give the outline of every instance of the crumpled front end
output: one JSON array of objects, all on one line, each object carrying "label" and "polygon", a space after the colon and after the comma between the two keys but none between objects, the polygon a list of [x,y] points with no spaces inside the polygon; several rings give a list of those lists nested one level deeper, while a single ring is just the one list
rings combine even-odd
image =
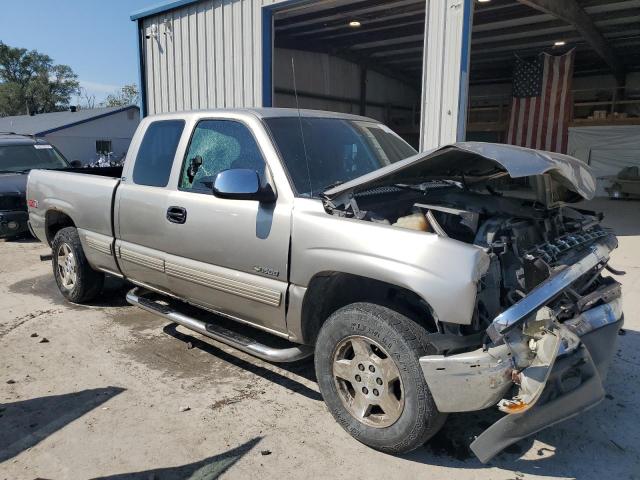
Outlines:
[{"label": "crumpled front end", "polygon": [[593,244],[584,256],[553,275],[495,318],[487,330],[486,345],[478,350],[450,355],[428,355],[419,360],[437,407],[444,412],[477,411],[495,405],[506,415],[481,434],[470,446],[481,462],[486,462],[510,444],[554,424],[572,417],[595,405],[605,397],[603,382],[615,351],[616,336],[623,323],[622,303],[620,284],[611,278],[604,279],[598,287],[583,296],[575,295],[575,316],[563,319],[556,308],[549,307],[562,295],[575,294],[571,286],[606,266],[610,253],[617,245],[616,238],[611,235]]}]

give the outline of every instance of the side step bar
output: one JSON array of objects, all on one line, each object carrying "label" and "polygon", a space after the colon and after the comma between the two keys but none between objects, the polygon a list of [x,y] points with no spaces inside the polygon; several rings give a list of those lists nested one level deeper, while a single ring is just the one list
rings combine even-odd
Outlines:
[{"label": "side step bar", "polygon": [[164,305],[144,297],[145,290],[136,287],[126,294],[127,302],[142,309],[176,323],[196,332],[266,361],[278,363],[292,362],[303,359],[312,355],[313,351],[312,347],[302,345],[280,349],[274,348],[260,343],[255,340],[218,325],[207,323],[181,313],[170,306]]}]

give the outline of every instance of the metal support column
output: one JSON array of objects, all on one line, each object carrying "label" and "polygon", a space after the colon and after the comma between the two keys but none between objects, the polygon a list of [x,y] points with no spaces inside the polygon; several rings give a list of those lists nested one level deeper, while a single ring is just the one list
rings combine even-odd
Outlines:
[{"label": "metal support column", "polygon": [[424,151],[445,144],[464,140],[465,136],[468,98],[468,76],[473,4],[472,0],[426,0],[426,10],[423,64],[420,133],[420,150]]}]

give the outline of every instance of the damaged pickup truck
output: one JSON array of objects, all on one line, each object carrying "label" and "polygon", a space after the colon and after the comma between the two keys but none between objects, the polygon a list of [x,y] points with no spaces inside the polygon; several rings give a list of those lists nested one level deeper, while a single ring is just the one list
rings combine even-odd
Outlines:
[{"label": "damaged pickup truck", "polygon": [[[617,273],[607,262],[618,241],[600,224],[601,216],[570,205],[594,195],[595,181],[585,164],[568,156],[498,144],[460,143],[419,154],[389,129],[371,119],[334,113],[277,109],[183,112],[147,118],[140,123],[120,177],[49,171],[31,171],[27,187],[30,224],[37,237],[53,246],[53,273],[62,294],[72,302],[86,302],[99,294],[105,273],[125,278],[137,286],[126,295],[129,302],[178,324],[266,360],[276,362],[294,361],[314,353],[318,385],[331,414],[355,439],[383,452],[402,453],[419,447],[439,430],[449,412],[465,412],[497,407],[505,414],[474,441],[471,448],[484,463],[511,443],[595,406],[604,396],[603,384],[623,319],[620,284],[602,270]],[[209,311],[235,321],[236,328],[224,326],[199,313]],[[287,340],[276,347],[256,335],[256,328]],[[533,192],[513,187],[515,182],[534,186]]]}]

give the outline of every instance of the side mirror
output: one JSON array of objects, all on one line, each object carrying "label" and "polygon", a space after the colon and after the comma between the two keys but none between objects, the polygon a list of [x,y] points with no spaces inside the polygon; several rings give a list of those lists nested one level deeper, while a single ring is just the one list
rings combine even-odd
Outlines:
[{"label": "side mirror", "polygon": [[259,175],[256,171],[249,169],[228,169],[220,172],[216,175],[213,186],[213,191],[214,195],[220,198],[236,199],[241,200],[254,200],[267,203],[276,201],[276,195],[271,186],[261,186]]},{"label": "side mirror", "polygon": [[75,168],[81,168],[83,167],[83,163],[81,161],[77,160],[74,160],[70,162],[70,167]]}]

